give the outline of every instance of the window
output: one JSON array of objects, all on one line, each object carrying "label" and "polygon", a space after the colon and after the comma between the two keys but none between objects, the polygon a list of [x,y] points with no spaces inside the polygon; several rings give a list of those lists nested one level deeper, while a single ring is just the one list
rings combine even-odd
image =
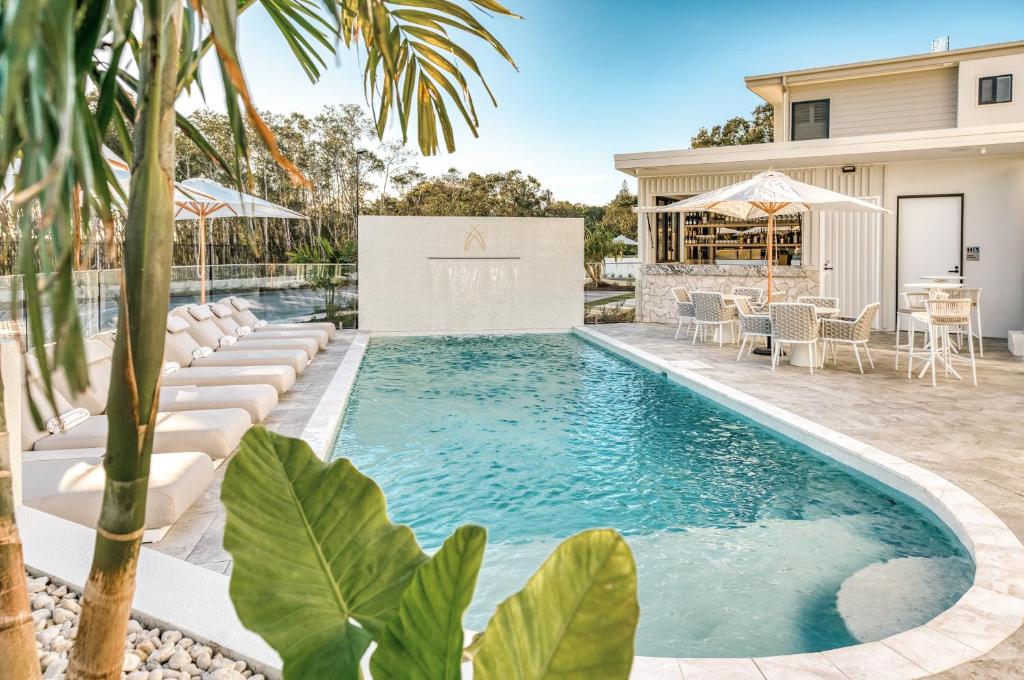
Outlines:
[{"label": "window", "polygon": [[[679,213],[655,213],[655,262],[678,262]],[[667,197],[656,197],[656,205],[667,205],[679,199]]]},{"label": "window", "polygon": [[979,105],[983,105],[1010,102],[1012,99],[1012,75],[995,76],[983,77],[979,79],[979,96],[978,101]]},{"label": "window", "polygon": [[809,101],[793,102],[792,107],[791,141],[829,138],[829,109],[830,101],[826,99]]}]

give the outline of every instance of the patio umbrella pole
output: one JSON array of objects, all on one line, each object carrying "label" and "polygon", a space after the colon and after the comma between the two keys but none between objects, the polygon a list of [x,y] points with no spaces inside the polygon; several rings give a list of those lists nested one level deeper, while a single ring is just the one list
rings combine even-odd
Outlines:
[{"label": "patio umbrella pole", "polygon": [[[766,301],[770,305],[772,299],[773,285],[773,267],[775,214],[776,206],[772,204],[758,204],[758,207],[768,213],[767,242],[766,258],[767,274],[767,290]],[[772,354],[772,339],[769,335],[766,340],[766,345],[764,348],[758,347],[753,350],[754,354],[769,356]]]},{"label": "patio umbrella pole", "polygon": [[205,245],[205,213],[200,211],[199,220],[199,252],[200,274],[200,304],[205,304],[205,290],[206,268]]}]

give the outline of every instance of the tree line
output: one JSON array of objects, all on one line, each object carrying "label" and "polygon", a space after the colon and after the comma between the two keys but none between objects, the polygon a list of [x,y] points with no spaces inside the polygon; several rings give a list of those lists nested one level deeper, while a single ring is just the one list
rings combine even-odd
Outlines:
[{"label": "tree line", "polygon": [[[542,216],[583,218],[592,251],[600,243],[612,255],[617,247],[609,241],[619,234],[635,237],[637,223],[631,209],[637,201],[624,182],[620,191],[602,206],[560,200],[536,178],[519,170],[486,173],[450,171],[430,177],[417,166],[418,153],[398,142],[378,140],[372,119],[360,105],[326,106],[317,113],[262,114],[282,150],[309,180],[308,185],[296,184],[260,142],[250,144],[249,161],[238,168],[243,190],[306,215],[306,221],[259,218],[220,218],[207,221],[208,260],[212,263],[280,263],[292,259],[353,261],[356,255],[356,215],[361,214],[471,216]],[[229,176],[180,129],[176,133],[176,179],[206,177],[230,186]],[[107,235],[97,228],[91,230],[82,245],[81,268],[119,268],[124,234],[124,215],[116,215],[112,247],[106,247]],[[232,156],[234,139],[228,115],[200,108],[186,117],[224,159]],[[174,265],[195,265],[198,261],[198,223],[192,219],[175,222]],[[0,272],[13,273],[17,255],[18,227],[6,204],[0,208]],[[118,136],[112,132],[105,141],[116,154],[125,155]]]}]

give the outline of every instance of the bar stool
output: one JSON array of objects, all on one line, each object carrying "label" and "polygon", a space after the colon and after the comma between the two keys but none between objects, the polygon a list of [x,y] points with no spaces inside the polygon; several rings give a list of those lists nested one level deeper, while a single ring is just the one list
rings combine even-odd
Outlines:
[{"label": "bar stool", "polygon": [[976,332],[975,336],[978,340],[979,356],[983,358],[983,344],[980,307],[981,288],[962,288],[948,291],[950,298],[965,298],[971,300],[971,312],[974,317],[974,328]]},{"label": "bar stool", "polygon": [[[900,350],[907,350],[912,349],[915,335],[915,321],[914,314],[926,312],[925,302],[929,297],[929,291],[902,292],[903,304],[897,311],[895,337],[895,370],[899,369]],[[906,344],[900,344],[901,321],[905,318],[907,325],[906,331],[908,340]]]},{"label": "bar stool", "polygon": [[[924,362],[918,375],[920,379],[930,368],[932,386],[936,386],[936,364],[942,363],[945,375],[952,375],[959,380],[963,379],[953,366],[954,360],[971,364],[973,385],[977,386],[976,364],[974,352],[974,335],[971,310],[972,306],[970,297],[963,298],[929,299],[925,301],[926,311],[914,313],[913,319],[926,321],[928,328],[928,357]],[[960,333],[966,330],[969,358],[957,354],[954,349],[951,335]],[[912,377],[915,348],[912,343],[909,350],[908,369],[908,377]]]}]

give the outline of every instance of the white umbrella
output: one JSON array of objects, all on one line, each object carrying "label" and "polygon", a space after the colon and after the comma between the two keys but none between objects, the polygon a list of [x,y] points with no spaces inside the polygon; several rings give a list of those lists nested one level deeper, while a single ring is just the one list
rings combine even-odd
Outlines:
[{"label": "white umbrella", "polygon": [[176,194],[175,199],[176,207],[175,220],[199,219],[199,235],[200,299],[201,304],[205,303],[205,268],[206,264],[205,249],[205,223],[207,219],[223,217],[260,217],[294,219],[307,219],[304,215],[270,202],[225,186],[205,178],[192,178],[176,184],[181,195]]},{"label": "white umbrella", "polygon": [[768,217],[767,254],[768,299],[771,299],[773,284],[772,278],[775,223],[775,216],[806,212],[812,209],[887,213],[891,211],[866,201],[795,180],[780,172],[769,170],[756,174],[753,178],[664,206],[637,208],[637,212],[681,212],[706,211],[744,219]]},{"label": "white umbrella", "polygon": [[638,242],[624,235],[620,234],[613,239],[613,242],[633,247],[637,246]]}]

